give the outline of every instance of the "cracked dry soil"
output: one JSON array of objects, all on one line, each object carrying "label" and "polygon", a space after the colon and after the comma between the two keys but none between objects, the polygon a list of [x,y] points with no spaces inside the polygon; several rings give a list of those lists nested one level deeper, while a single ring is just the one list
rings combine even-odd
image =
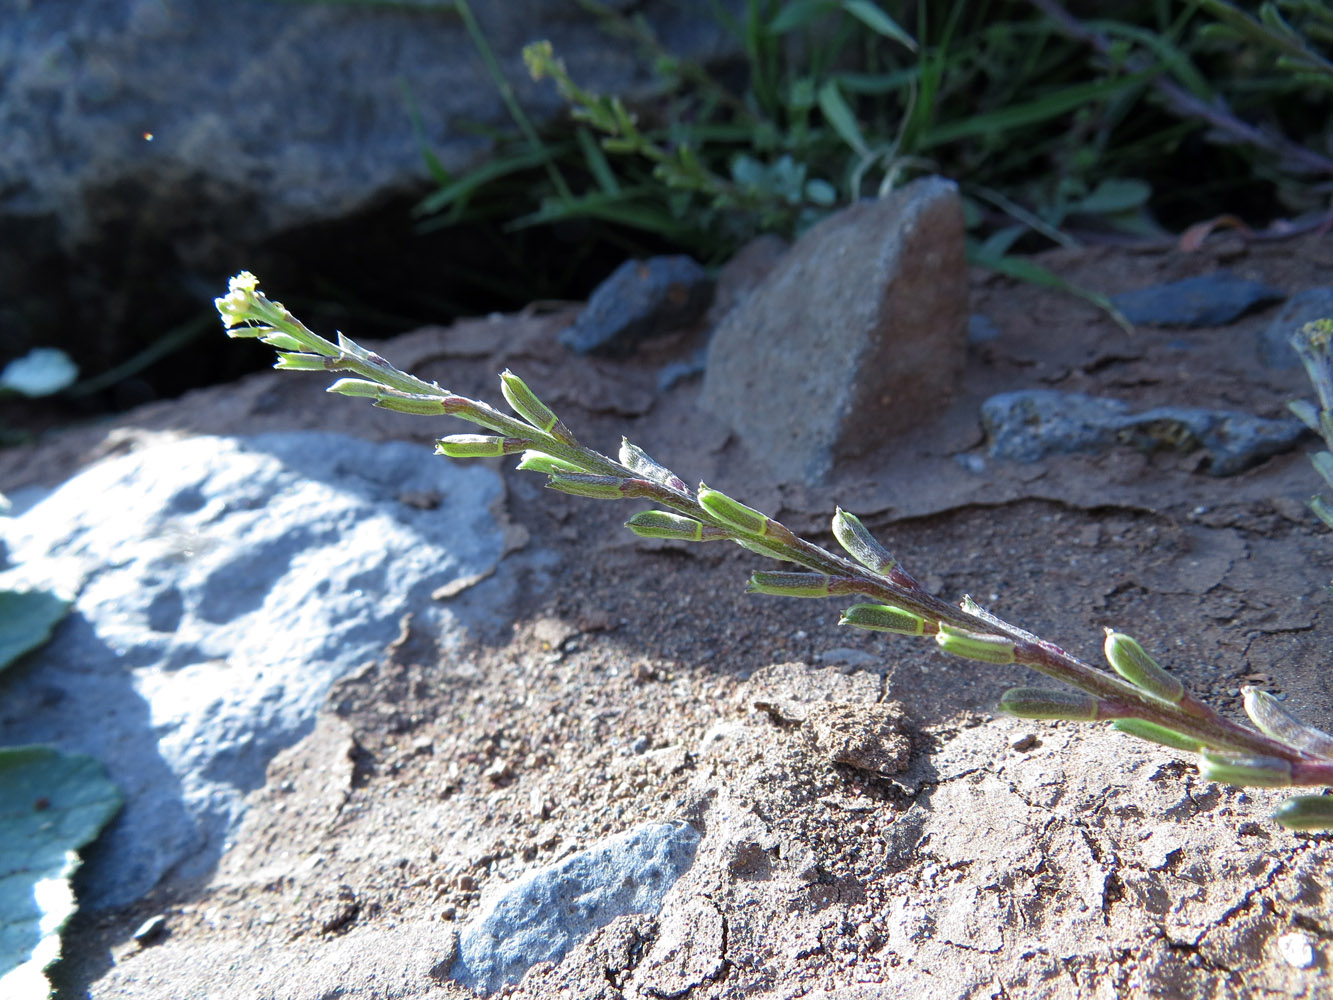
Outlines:
[{"label": "cracked dry soil", "polygon": [[[1309,997],[1330,996],[1329,840],[1284,832],[1266,818],[1283,793],[1229,789],[1201,781],[1192,763],[1101,727],[1008,720],[992,710],[1003,688],[1034,679],[1017,670],[943,659],[928,644],[837,629],[838,603],[744,596],[745,576],[762,561],[741,549],[644,543],[618,528],[632,508],[547,493],[539,478],[507,472],[505,510],[523,583],[514,594],[484,580],[451,600],[503,604],[506,621],[448,660],[410,623],[383,656],[337,686],[313,734],[275,760],[234,847],[205,884],[169,884],[131,911],[77,919],[60,972],[65,997],[449,997],[469,995],[445,977],[458,928],[492,887],[644,821],[684,817],[704,835],[696,859],[655,916],[621,917],[503,993],[516,998],[840,998]],[[697,379],[657,393],[655,370],[692,349],[698,333],[681,332],[626,363],[569,359],[553,340],[570,313],[527,314],[422,331],[377,346],[393,363],[472,395],[496,399],[494,374],[509,365],[541,392],[585,442],[612,451],[622,432],[687,479],[704,479],[826,543],[834,502],[860,514],[931,590],[956,600],[968,592],[1000,615],[1097,662],[1102,625],[1126,629],[1208,701],[1237,711],[1241,684],[1263,685],[1317,726],[1333,723],[1333,692],[1327,680],[1333,543],[1303,505],[1318,485],[1303,448],[1229,480],[1198,474],[1191,455],[1118,452],[969,471],[955,455],[985,455],[976,408],[992,392],[1043,385],[1117,397],[1136,405],[1219,405],[1276,417],[1306,387],[1301,373],[1260,369],[1252,342],[1274,309],[1215,330],[1123,332],[1081,301],[974,273],[973,306],[1001,329],[1001,338],[973,350],[956,400],[816,490],[768,481],[741,446],[696,409]],[[423,462],[442,425],[328,398],[319,380],[274,373],[133,412],[114,433],[85,429],[5,458],[0,482],[47,477],[148,434],[317,427],[421,441]],[[1333,260],[1327,238],[1256,245],[1224,240],[1198,254],[1098,249],[1047,255],[1048,266],[1108,294],[1226,266],[1293,292],[1318,284]],[[167,915],[166,939],[141,949],[129,934],[153,913]]]}]

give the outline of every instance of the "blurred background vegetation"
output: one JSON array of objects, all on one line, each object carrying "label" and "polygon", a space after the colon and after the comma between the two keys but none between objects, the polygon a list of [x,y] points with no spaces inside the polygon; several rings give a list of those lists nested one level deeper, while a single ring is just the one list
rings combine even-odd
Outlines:
[{"label": "blurred background vegetation", "polygon": [[[1219,0],[1150,0],[1062,5],[1054,0],[917,0],[747,0],[740,18],[716,5],[718,30],[733,33],[743,43],[744,65],[711,68],[682,61],[660,47],[646,22],[595,0],[575,0],[598,16],[607,35],[637,49],[656,71],[657,94],[631,110],[610,96],[585,93],[548,47],[529,46],[528,69],[554,80],[573,110],[567,125],[540,135],[513,104],[514,131],[496,136],[496,155],[482,168],[455,178],[431,162],[440,188],[416,207],[421,231],[484,222],[503,234],[554,228],[583,241],[617,243],[629,254],[668,244],[715,264],[760,231],[792,237],[843,203],[875,195],[928,172],[959,181],[982,259],[1088,241],[1162,239],[1225,214],[1258,228],[1276,222],[1316,225],[1325,218],[1333,185],[1333,65],[1325,55],[1333,38],[1333,8],[1318,0],[1289,0],[1244,6]],[[534,277],[543,295],[567,295],[566,275],[543,266]],[[501,87],[504,83],[466,4],[456,4]],[[515,274],[520,300],[528,278]]]},{"label": "blurred background vegetation", "polygon": [[[535,300],[582,298],[626,256],[683,251],[714,267],[759,232],[791,238],[838,207],[934,172],[958,181],[965,198],[972,261],[1033,281],[1048,278],[1025,256],[1049,247],[1112,241],[1169,243],[1214,225],[1243,225],[1259,236],[1315,230],[1333,221],[1333,7],[1324,0],[1277,0],[1260,4],[1195,0],[715,0],[716,31],[730,33],[744,57],[705,66],[667,52],[631,4],[569,0],[594,14],[610,44],[634,49],[652,70],[654,85],[632,105],[583,90],[549,46],[528,46],[527,69],[561,91],[572,113],[554,126],[537,129],[513,96],[512,65],[500,67],[466,0],[293,0],[410,7],[461,20],[510,113],[511,129],[456,123],[489,139],[493,155],[467,173],[450,173],[431,151],[431,136],[418,129],[421,152],[434,183],[424,196],[378,207],[375,214],[267,248],[275,260],[299,263],[313,297],[284,296],[311,321],[371,338],[469,314],[518,309]],[[115,389],[170,369],[172,357],[196,357],[215,320],[202,313],[163,333],[154,345],[108,372],[88,372],[61,393],[68,404],[138,398]],[[405,115],[431,99],[403,81]],[[150,388],[159,397],[183,390],[165,374]],[[217,377],[238,375],[232,361]]]}]

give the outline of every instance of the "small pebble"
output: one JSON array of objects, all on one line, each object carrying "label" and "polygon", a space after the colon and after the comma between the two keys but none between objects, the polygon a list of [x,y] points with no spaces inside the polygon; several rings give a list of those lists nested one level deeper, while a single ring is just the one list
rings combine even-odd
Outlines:
[{"label": "small pebble", "polygon": [[158,943],[165,934],[167,927],[167,917],[163,914],[158,914],[144,921],[133,933],[132,937],[142,948]]},{"label": "small pebble", "polygon": [[1310,941],[1303,933],[1294,932],[1281,936],[1278,940],[1277,944],[1279,952],[1288,965],[1298,969],[1308,969],[1315,963],[1315,955]]}]

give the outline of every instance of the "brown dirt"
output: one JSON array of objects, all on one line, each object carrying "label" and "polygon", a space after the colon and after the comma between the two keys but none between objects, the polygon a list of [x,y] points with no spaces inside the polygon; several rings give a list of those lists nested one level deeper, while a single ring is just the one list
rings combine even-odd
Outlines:
[{"label": "brown dirt", "polygon": [[[1032,680],[1016,670],[942,659],[927,644],[836,629],[837,604],[744,596],[742,583],[759,558],[737,549],[641,543],[618,527],[632,509],[542,491],[540,478],[507,472],[507,505],[529,580],[509,631],[478,637],[464,654],[443,660],[411,625],[379,661],[339,684],[312,736],[275,760],[235,845],[206,884],[168,885],[131,911],[75,920],[60,975],[65,997],[410,997],[467,995],[444,977],[457,928],[496,885],[648,819],[686,818],[705,834],[696,860],[656,917],[622,917],[508,991],[513,997],[1181,997],[1330,996],[1329,841],[1286,833],[1266,818],[1282,793],[1221,788],[1202,781],[1191,763],[1101,728],[998,718],[992,709],[1004,687]],[[692,348],[697,332],[665,339],[631,362],[571,360],[553,341],[569,312],[496,318],[414,333],[377,346],[394,363],[468,394],[496,400],[494,373],[509,365],[525,377],[584,440],[612,453],[622,432],[686,478],[702,478],[827,543],[834,502],[859,513],[931,590],[956,599],[968,592],[997,613],[1094,660],[1104,624],[1134,633],[1204,699],[1236,709],[1241,684],[1264,686],[1317,726],[1333,722],[1333,689],[1326,678],[1333,544],[1303,504],[1318,483],[1304,453],[1281,456],[1230,480],[1196,474],[1191,456],[1126,452],[966,471],[954,454],[984,454],[976,407],[992,392],[1040,385],[1114,396],[1138,405],[1226,406],[1274,417],[1307,388],[1301,374],[1259,368],[1252,339],[1273,309],[1217,330],[1124,332],[1078,299],[974,273],[971,302],[1003,335],[971,352],[961,393],[925,427],[895,438],[818,490],[775,483],[696,405],[697,379],[658,394],[655,368]],[[325,397],[318,379],[268,373],[135,412],[114,427],[85,428],[0,457],[0,488],[59,479],[77,465],[159,433],[226,433],[311,427],[422,441],[424,462],[439,424]],[[1108,294],[1225,266],[1293,292],[1319,284],[1333,262],[1330,240],[1311,237],[1259,246],[1223,238],[1197,254],[1104,248],[1048,254],[1045,264]],[[166,939],[140,948],[130,932],[154,913],[167,915]]]}]

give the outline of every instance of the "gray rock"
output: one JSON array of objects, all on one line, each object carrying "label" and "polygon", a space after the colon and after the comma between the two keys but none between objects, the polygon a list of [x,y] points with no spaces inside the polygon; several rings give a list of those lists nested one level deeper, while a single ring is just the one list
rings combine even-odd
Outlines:
[{"label": "gray rock", "polygon": [[1296,367],[1301,363],[1290,341],[1291,336],[1307,323],[1322,319],[1333,319],[1333,287],[1317,287],[1297,293],[1280,309],[1277,315],[1259,336],[1259,354],[1261,361],[1266,367],[1279,369]]},{"label": "gray rock", "polygon": [[1228,271],[1218,271],[1209,274],[1119,294],[1112,297],[1113,303],[1131,323],[1184,326],[1218,326],[1227,324],[1254,308],[1285,298],[1285,293],[1276,288],[1242,278]]},{"label": "gray rock", "polygon": [[707,309],[712,299],[713,281],[702,267],[688,255],[673,255],[626,261],[595,289],[585,307],[573,324],[559,334],[559,341],[579,355],[594,354],[625,357],[632,354],[643,340],[687,327],[698,320]]},{"label": "gray rock", "polygon": [[[178,271],[212,282],[249,261],[237,251],[287,231],[339,218],[397,196],[417,196],[431,183],[421,140],[454,172],[485,159],[493,143],[465,121],[504,131],[514,123],[452,4],[438,0],[403,3],[275,3],[270,0],[72,0],[62,3],[17,0],[0,5],[0,233],[0,317],[16,339],[33,323],[59,330],[58,303],[17,304],[54,268],[77,274],[79,294],[92,296],[103,281],[123,298],[159,270],[169,271],[163,284],[181,281]],[[553,84],[531,80],[520,59],[523,44],[548,37],[581,84],[599,93],[644,94],[650,65],[632,44],[609,43],[595,16],[567,0],[474,1],[470,6],[527,115],[540,125],[568,113]],[[667,49],[703,62],[736,54],[737,42],[710,17],[708,0],[613,1],[606,6],[644,16]],[[67,280],[53,286],[68,297]]]},{"label": "gray rock", "polygon": [[820,483],[838,459],[865,452],[891,434],[937,412],[955,387],[965,359],[968,309],[962,211],[955,184],[935,177],[918,181],[881,200],[855,204],[813,227],[781,258],[760,285],[730,312],[713,335],[701,397],[778,476]]},{"label": "gray rock", "polygon": [[968,325],[968,343],[974,345],[987,343],[1000,337],[1001,332],[989,318],[981,314],[974,313],[969,316]]},{"label": "gray rock", "polygon": [[552,866],[532,871],[484,902],[478,915],[460,932],[459,953],[450,975],[469,988],[491,992],[518,981],[529,967],[540,961],[558,962],[575,943],[624,914],[656,914],[667,891],[692,864],[701,835],[685,823],[653,823],[607,839]]},{"label": "gray rock", "polygon": [[1032,463],[1052,454],[1097,452],[1124,444],[1145,452],[1168,450],[1184,452],[1204,451],[1199,470],[1218,477],[1239,473],[1265,459],[1293,448],[1307,430],[1295,419],[1269,420],[1240,412],[1164,406],[1133,414],[1125,402],[1039,388],[991,396],[982,406],[982,421],[990,440],[992,457]]},{"label": "gray rock", "polygon": [[694,350],[687,360],[674,361],[665,365],[659,370],[656,382],[658,392],[665,392],[680,381],[700,375],[705,371],[708,352],[706,346]]},{"label": "gray rock", "polygon": [[[8,573],[78,593],[73,609],[47,646],[0,676],[0,744],[44,743],[97,756],[126,795],[126,806],[92,851],[80,902],[95,908],[121,906],[141,897],[167,873],[193,876],[211,869],[241,818],[245,793],[263,784],[268,760],[308,732],[332,682],[383,651],[407,613],[446,650],[461,641],[463,621],[430,594],[443,585],[490,570],[502,554],[502,532],[485,511],[502,489],[493,470],[430,460],[416,444],[373,444],[343,435],[301,432],[238,438],[193,438],[157,445],[91,466],[1,526],[18,566]],[[424,510],[396,498],[438,496],[438,508]]]}]

